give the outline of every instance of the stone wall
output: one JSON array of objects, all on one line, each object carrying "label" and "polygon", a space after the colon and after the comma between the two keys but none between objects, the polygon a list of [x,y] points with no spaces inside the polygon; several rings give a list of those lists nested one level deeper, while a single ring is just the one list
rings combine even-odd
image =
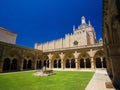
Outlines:
[{"label": "stone wall", "polygon": [[71,49],[67,48],[66,50],[61,50],[53,51],[43,52],[39,50],[28,48],[12,44],[4,43],[5,42],[0,42],[0,72],[20,71],[25,70],[41,69],[44,65],[45,66],[50,69],[74,69],[78,70],[85,69],[89,69],[93,70],[99,68],[106,68],[106,58],[104,52],[104,50],[102,46],[96,46],[80,48]]},{"label": "stone wall", "polygon": [[[44,50],[42,51],[47,50],[57,49],[66,48],[80,46],[95,44],[96,44],[96,35],[94,29],[90,23],[89,22],[89,26],[83,19],[83,23],[81,19],[82,24],[81,22],[81,25],[78,26],[78,28],[73,27],[73,33],[69,34],[67,34],[66,33],[65,38],[63,38],[56,40],[48,42],[42,44],[38,44],[36,43],[35,45],[35,49]],[[81,18],[85,19],[84,17]]]},{"label": "stone wall", "polygon": [[[5,42],[0,42],[0,72],[9,71],[17,71],[27,69],[36,69],[36,64],[37,60],[41,59],[42,60],[46,59],[47,58],[43,56],[46,54],[43,55],[42,51],[33,49],[20,46],[12,44],[4,43]],[[24,67],[23,69],[25,63],[26,65],[25,69]]]},{"label": "stone wall", "polygon": [[17,34],[11,32],[6,30],[6,29],[0,27],[0,41],[9,43],[14,44],[16,43],[16,40]]},{"label": "stone wall", "polygon": [[108,62],[108,67],[107,69],[109,74],[112,79],[114,84],[118,90],[120,89],[120,68],[119,70],[120,62],[120,0],[103,0],[103,39],[104,47],[105,49]]},{"label": "stone wall", "polygon": [[72,69],[81,70],[85,69],[94,70],[99,68],[100,69],[106,68],[106,59],[104,50],[102,46],[98,46],[98,47],[80,48],[78,49],[74,49],[70,50],[72,49],[63,50],[49,51],[44,53],[47,53],[48,59],[46,61],[48,60],[49,62],[48,66],[50,67],[48,68],[55,69]]}]

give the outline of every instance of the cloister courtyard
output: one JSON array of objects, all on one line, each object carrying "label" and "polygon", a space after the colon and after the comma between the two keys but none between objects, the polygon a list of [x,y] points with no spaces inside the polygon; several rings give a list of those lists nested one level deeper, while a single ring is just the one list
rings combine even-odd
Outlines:
[{"label": "cloister courtyard", "polygon": [[[45,24],[44,28],[37,30],[34,25],[32,29],[30,26],[30,29],[22,27],[24,21],[17,16],[16,22],[12,26],[7,23],[4,24],[7,25],[12,29],[10,30],[15,29],[17,33],[17,30],[22,31],[22,35],[26,30],[27,32],[23,40],[25,39],[27,34],[29,35],[31,30],[36,33],[35,36],[38,34],[40,37],[43,34],[43,37],[36,40],[34,43],[34,48],[25,47],[20,45],[16,43],[17,34],[10,31],[4,28],[0,26],[0,90],[86,90],[109,90],[106,83],[110,83],[111,90],[115,90],[114,87],[118,90],[120,90],[120,69],[119,71],[120,63],[120,0],[103,0],[101,4],[102,6],[102,11],[99,13],[102,13],[101,19],[102,23],[100,30],[102,29],[102,37],[97,40],[96,35],[95,29],[89,21],[83,16],[81,18],[81,23],[77,27],[73,25],[73,32],[65,34],[64,37],[54,40],[50,41],[42,42],[42,40],[53,36],[57,32],[55,28],[53,35],[50,27]],[[7,20],[5,15],[16,17],[16,12],[14,12],[13,7],[11,9],[14,13],[13,15],[7,11],[5,11],[15,5],[8,4],[12,2],[10,2],[6,5],[6,1],[5,4],[1,4],[1,6],[11,5],[4,10],[1,10],[9,13],[3,14],[5,12],[1,12],[6,22],[11,21],[15,21],[11,18]],[[50,70],[53,70],[53,75],[47,76],[34,76],[33,74],[38,70],[43,70],[43,67]],[[49,24],[53,24],[53,26],[57,26],[55,21],[55,25],[51,22],[52,20],[46,19],[45,22],[50,20]],[[28,40],[28,41],[32,41],[34,36],[32,38],[33,32],[31,35]],[[41,24],[37,22],[39,27],[43,27],[43,20]],[[41,31],[46,31],[50,33],[48,35],[42,33]],[[98,13],[97,12],[93,13],[90,12],[86,15]],[[17,22],[21,22],[22,25],[19,24],[15,25]],[[95,9],[100,6],[94,6],[93,10]],[[33,15],[30,19],[27,19],[27,21],[33,19]],[[64,21],[58,25],[65,24]],[[81,13],[79,9],[76,13]],[[18,2],[14,8],[14,10],[18,4],[19,6]],[[26,13],[24,12],[23,13],[19,13],[19,15]],[[48,17],[44,13],[43,16]],[[92,16],[94,22],[95,17]],[[71,3],[71,8],[74,8]],[[76,15],[75,12],[71,15]],[[60,25],[58,28],[61,31]],[[49,27],[45,30],[44,29],[45,27]],[[16,8],[17,12],[20,11]],[[70,10],[69,11],[75,11],[77,10]],[[27,43],[27,41],[27,40],[23,42]],[[40,43],[37,40],[41,40]],[[64,10],[69,10],[67,8]],[[44,6],[46,7],[46,3]],[[87,5],[83,7],[83,8],[87,6]],[[23,9],[20,10],[25,11]],[[17,21],[20,19],[21,21]],[[2,20],[2,24],[3,22],[4,20]],[[39,33],[36,31],[40,31]],[[23,43],[22,38],[21,41]],[[88,7],[87,12],[89,8]],[[26,2],[25,5],[26,7]],[[75,5],[76,6],[77,2]],[[98,11],[100,10],[95,10]],[[40,14],[41,16],[41,11]],[[68,16],[71,14],[67,15]],[[36,20],[39,18],[35,19]]]},{"label": "cloister courtyard", "polygon": [[8,73],[0,74],[0,90],[85,90],[86,87],[92,77],[94,73],[95,72],[87,72],[73,71],[69,72],[71,71],[54,71],[54,75],[48,76],[35,76],[32,74],[36,71],[29,71],[25,72],[20,72]]}]

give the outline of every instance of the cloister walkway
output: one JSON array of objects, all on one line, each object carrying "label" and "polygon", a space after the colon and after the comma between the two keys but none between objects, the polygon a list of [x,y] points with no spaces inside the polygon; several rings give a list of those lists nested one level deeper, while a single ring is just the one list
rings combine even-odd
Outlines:
[{"label": "cloister walkway", "polygon": [[108,75],[106,70],[96,70],[94,75],[88,85],[85,90],[117,90],[113,88],[108,89],[107,87],[106,89],[105,82],[111,82],[111,81]]}]

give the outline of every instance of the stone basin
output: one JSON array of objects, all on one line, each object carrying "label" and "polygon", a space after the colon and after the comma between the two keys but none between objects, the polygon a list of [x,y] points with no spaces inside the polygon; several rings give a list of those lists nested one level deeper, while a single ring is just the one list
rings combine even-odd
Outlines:
[{"label": "stone basin", "polygon": [[38,70],[40,71],[36,71],[33,75],[38,76],[49,76],[53,74],[53,70],[44,70],[46,71]]}]

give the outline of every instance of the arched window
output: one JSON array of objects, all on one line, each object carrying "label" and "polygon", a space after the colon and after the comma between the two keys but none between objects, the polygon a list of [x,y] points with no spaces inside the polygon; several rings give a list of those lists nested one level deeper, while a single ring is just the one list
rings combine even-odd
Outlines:
[{"label": "arched window", "polygon": [[28,62],[28,66],[27,67],[28,69],[32,69],[32,61],[30,59]]},{"label": "arched window", "polygon": [[89,58],[87,58],[86,61],[86,68],[91,68],[91,62]]},{"label": "arched window", "polygon": [[54,68],[57,68],[57,60],[54,60]]},{"label": "arched window", "polygon": [[9,71],[10,69],[10,59],[8,58],[7,57],[4,61],[3,67],[3,71]]},{"label": "arched window", "polygon": [[71,68],[75,68],[75,60],[73,58],[71,61]]},{"label": "arched window", "polygon": [[17,60],[15,59],[12,60],[11,69],[12,71],[16,71],[17,69]]},{"label": "arched window", "polygon": [[84,59],[80,59],[80,68],[85,68],[84,63]]},{"label": "arched window", "polygon": [[66,68],[70,68],[70,63],[68,58],[66,61]]},{"label": "arched window", "polygon": [[102,63],[100,58],[96,58],[95,60],[96,66],[96,68],[102,68]]},{"label": "arched window", "polygon": [[58,68],[61,68],[61,59],[59,59],[58,62]]}]

